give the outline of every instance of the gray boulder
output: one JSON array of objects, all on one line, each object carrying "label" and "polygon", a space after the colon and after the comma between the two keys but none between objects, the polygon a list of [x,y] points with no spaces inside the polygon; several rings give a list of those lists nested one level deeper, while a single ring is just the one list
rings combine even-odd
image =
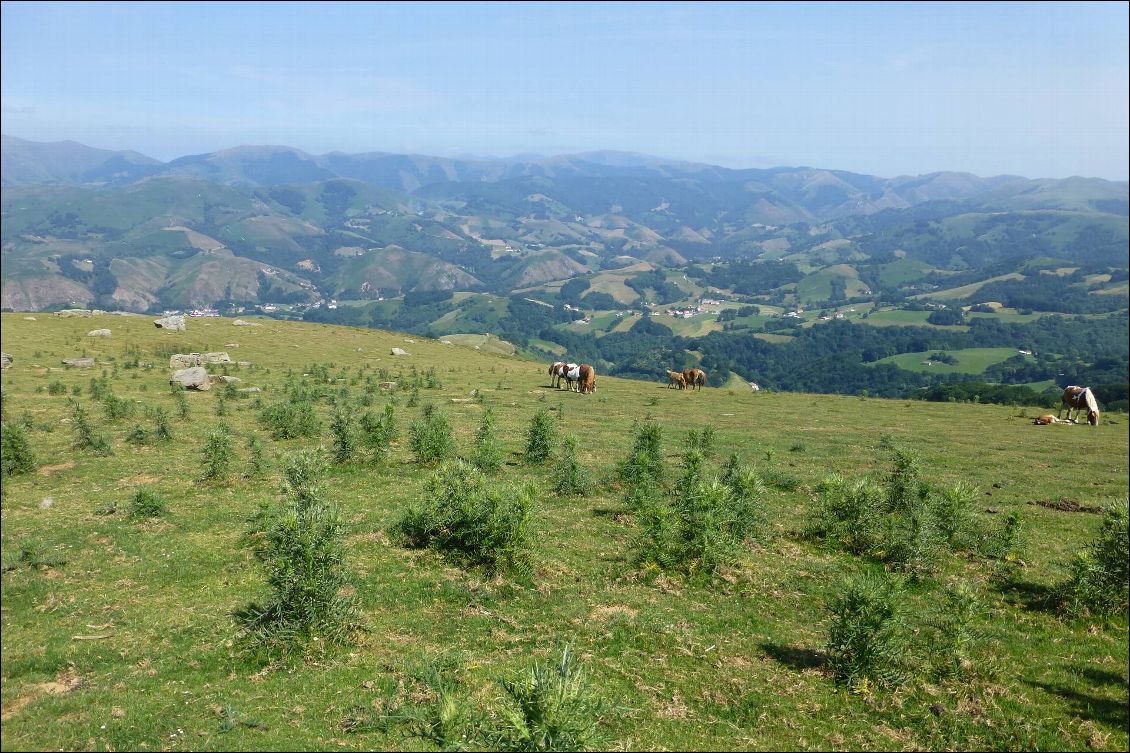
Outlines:
[{"label": "gray boulder", "polygon": [[90,368],[94,366],[94,357],[72,357],[74,358],[63,359],[62,362],[65,365],[78,368]]},{"label": "gray boulder", "polygon": [[240,319],[236,319],[233,323],[234,326],[260,326],[259,322],[251,322]]},{"label": "gray boulder", "polygon": [[88,336],[93,337],[111,337],[111,329],[96,329],[88,332]]},{"label": "gray boulder", "polygon": [[391,348],[391,355],[396,356],[406,356],[411,355],[406,351],[397,347]]},{"label": "gray boulder", "polygon": [[174,331],[186,331],[186,325],[184,315],[175,315],[158,319],[154,321],[154,325],[158,328],[166,329]]},{"label": "gray boulder", "polygon": [[190,354],[175,354],[170,357],[169,367],[173,369],[183,369],[201,365],[202,361],[200,353],[192,353]]},{"label": "gray boulder", "polygon": [[262,392],[261,388],[256,386],[251,386],[253,387],[241,388],[237,392],[244,394],[254,394]]},{"label": "gray boulder", "polygon": [[203,367],[199,366],[183,369],[175,371],[170,380],[170,384],[179,386],[185,389],[195,389],[201,391],[206,391],[211,389],[211,381],[207,372]]},{"label": "gray boulder", "polygon": [[9,368],[13,364],[13,359],[11,355],[7,353],[0,352],[0,368],[5,369]]}]

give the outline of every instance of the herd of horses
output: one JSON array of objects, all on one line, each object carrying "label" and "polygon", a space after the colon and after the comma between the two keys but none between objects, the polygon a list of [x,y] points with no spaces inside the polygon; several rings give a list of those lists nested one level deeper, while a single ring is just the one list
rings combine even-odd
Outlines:
[{"label": "herd of horses", "polygon": [[[1033,422],[1038,425],[1044,425],[1064,423],[1076,423],[1083,409],[1087,410],[1087,421],[1092,426],[1097,426],[1100,413],[1097,401],[1090,387],[1068,386],[1064,391],[1061,397],[1061,406],[1057,415],[1053,416],[1049,414],[1036,417]],[[1062,418],[1064,409],[1068,410],[1066,419]],[[1072,409],[1076,412],[1075,418],[1071,418]]]},{"label": "herd of horses", "polygon": [[551,379],[551,386],[560,388],[561,382],[565,382],[569,391],[575,391],[582,394],[593,394],[596,388],[595,371],[591,365],[561,362],[555,362],[549,368],[549,375]]},{"label": "herd of horses", "polygon": [[[1097,401],[1090,387],[1068,386],[1062,394],[1059,414],[1055,416],[1049,414],[1036,417],[1033,423],[1040,425],[1067,423],[1075,424],[1084,408],[1087,412],[1087,421],[1092,426],[1097,426],[1100,413]],[[551,379],[551,386],[560,389],[561,383],[565,382],[567,389],[583,394],[595,393],[595,371],[591,365],[561,362],[555,362],[549,368],[548,373]],[[680,372],[667,370],[668,388],[689,389],[700,389],[706,384],[707,376],[704,370],[697,368],[687,368]],[[1067,412],[1067,419],[1062,418],[1065,408]],[[1071,418],[1074,409],[1076,418]]]},{"label": "herd of horses", "polygon": [[701,389],[706,383],[706,372],[698,368],[687,368],[680,372],[667,370],[668,382],[668,388],[675,387],[679,389]]},{"label": "herd of horses", "polygon": [[[559,389],[564,381],[567,390],[585,394],[595,393],[595,371],[591,365],[563,362],[555,362],[549,366],[550,386]],[[676,386],[680,389],[700,389],[706,384],[707,376],[704,370],[697,368],[688,368],[680,372],[668,371],[669,387]]]}]

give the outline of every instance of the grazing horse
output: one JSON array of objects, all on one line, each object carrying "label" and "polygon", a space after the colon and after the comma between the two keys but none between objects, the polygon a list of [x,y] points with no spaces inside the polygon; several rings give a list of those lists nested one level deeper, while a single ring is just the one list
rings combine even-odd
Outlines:
[{"label": "grazing horse", "polygon": [[695,368],[686,368],[682,370],[682,375],[684,379],[685,385],[689,387],[694,384],[695,372]]},{"label": "grazing horse", "polygon": [[668,370],[667,372],[669,381],[668,388],[675,386],[679,389],[685,389],[687,386],[687,382],[683,373]]},{"label": "grazing horse", "polygon": [[554,362],[549,368],[548,373],[551,378],[551,387],[555,387],[559,388],[561,376],[559,372],[560,368],[565,366],[565,362]]},{"label": "grazing horse", "polygon": [[1061,397],[1061,407],[1057,416],[1062,414],[1065,407],[1067,411],[1067,420],[1071,421],[1071,410],[1075,410],[1077,419],[1083,407],[1087,409],[1088,422],[1092,427],[1097,425],[1100,413],[1097,402],[1091,389],[1077,386],[1068,386],[1064,391]]},{"label": "grazing horse", "polygon": [[696,367],[693,371],[693,379],[688,381],[688,387],[701,389],[705,385],[707,378],[706,372]]},{"label": "grazing horse", "polygon": [[[567,388],[572,390],[572,384],[576,379],[578,375],[578,365],[573,363],[556,362],[550,367],[551,385],[559,389],[561,385],[561,380],[564,379],[567,383]],[[556,383],[553,382],[556,378]]]},{"label": "grazing horse", "polygon": [[574,363],[570,363],[565,365],[562,371],[562,375],[566,381],[568,391],[576,391],[574,388],[574,383],[580,379],[580,366]]},{"label": "grazing horse", "polygon": [[582,363],[579,367],[578,386],[578,392],[585,394],[590,394],[595,392],[595,371],[591,365]]}]

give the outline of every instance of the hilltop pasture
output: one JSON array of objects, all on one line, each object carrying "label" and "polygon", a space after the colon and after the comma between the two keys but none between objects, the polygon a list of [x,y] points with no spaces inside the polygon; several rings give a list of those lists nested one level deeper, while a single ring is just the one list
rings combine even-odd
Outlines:
[{"label": "hilltop pasture", "polygon": [[[1050,607],[1052,589],[1068,576],[1069,562],[1099,531],[1098,504],[1128,495],[1128,423],[1125,414],[1104,414],[1100,426],[1032,426],[1036,408],[923,402],[720,388],[667,390],[665,374],[646,382],[598,376],[594,395],[551,389],[547,364],[380,330],[268,320],[243,328],[224,318],[190,319],[185,333],[156,329],[148,317],[65,318],[43,313],[2,315],[3,348],[15,361],[2,375],[4,421],[25,423],[37,470],[4,479],[2,501],[2,749],[7,750],[413,750],[438,748],[436,740],[392,712],[402,704],[437,704],[415,672],[422,662],[454,667],[458,696],[479,713],[496,719],[505,700],[498,681],[571,643],[604,707],[597,725],[603,749],[801,750],[1010,749],[1127,749],[1127,617],[1068,619]],[[803,535],[822,480],[831,473],[882,480],[891,470],[891,445],[916,453],[923,479],[939,487],[961,481],[976,486],[975,521],[988,534],[1014,512],[1022,523],[1016,557],[1004,562],[967,552],[947,553],[937,571],[905,585],[906,618],[926,634],[949,586],[964,582],[978,596],[964,676],[956,679],[917,674],[896,689],[839,685],[827,667],[829,605],[852,575],[883,572],[883,564]],[[234,612],[269,593],[263,570],[244,540],[252,517],[280,497],[279,459],[300,449],[330,445],[331,397],[358,414],[394,401],[398,435],[383,463],[358,450],[350,462],[329,465],[322,493],[342,508],[348,564],[362,629],[342,648],[309,641],[300,657],[266,657],[241,651]],[[689,431],[714,428],[714,453],[704,465],[714,475],[732,452],[761,476],[765,533],[732,564],[705,581],[635,563],[632,554],[641,526],[625,503],[613,469],[628,454],[639,421],[658,423],[670,476],[676,476]],[[486,409],[492,409],[505,458],[499,477],[535,486],[529,573],[491,574],[401,543],[393,529],[433,471],[415,462],[407,428],[430,404],[450,418],[459,455],[467,457]],[[541,408],[555,416],[556,454],[566,434],[578,438],[577,458],[597,482],[588,495],[561,497],[551,491],[551,467],[524,464],[527,427]],[[170,354],[226,350],[234,363],[208,367],[262,393],[186,392],[186,418],[169,388]],[[262,408],[283,399],[288,384],[310,391],[323,426],[317,438],[273,439],[260,419]],[[223,422],[234,439],[232,471],[219,480],[202,480],[204,438]],[[109,457],[78,449],[69,399],[83,407],[114,450]],[[172,441],[131,443],[126,439],[156,406],[172,417]],[[134,520],[124,513],[138,488],[152,489],[169,502],[163,516]],[[113,395],[135,406],[133,417],[111,419],[90,386],[104,377]],[[266,474],[247,477],[249,436],[265,445]],[[63,367],[63,358],[93,356],[93,369]],[[352,725],[361,709],[379,722]],[[86,335],[97,327],[113,330],[107,339]]]}]

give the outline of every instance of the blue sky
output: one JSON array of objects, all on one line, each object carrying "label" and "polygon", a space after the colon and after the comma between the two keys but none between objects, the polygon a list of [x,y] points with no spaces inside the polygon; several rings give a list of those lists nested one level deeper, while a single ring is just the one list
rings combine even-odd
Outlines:
[{"label": "blue sky", "polygon": [[4,133],[37,141],[74,140],[100,148],[133,149],[163,160],[245,144],[283,144],[313,153],[383,151],[445,155],[555,154],[602,149],[633,151],[737,167],[805,165],[890,176],[948,170],[1041,177],[1094,176],[1125,181],[1128,173],[1128,3],[798,3],[504,3],[2,3],[0,77]]}]

